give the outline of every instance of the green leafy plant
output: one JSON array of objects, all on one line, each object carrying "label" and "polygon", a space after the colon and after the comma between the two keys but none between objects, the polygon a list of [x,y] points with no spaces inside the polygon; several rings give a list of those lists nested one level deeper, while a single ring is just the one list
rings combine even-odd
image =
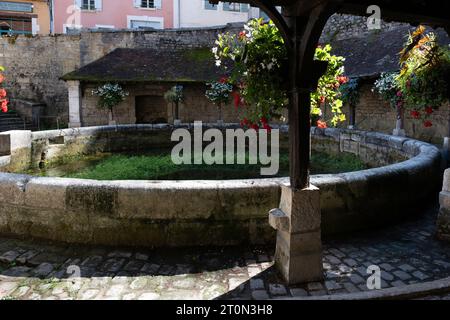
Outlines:
[{"label": "green leafy plant", "polygon": [[439,45],[436,35],[432,32],[426,34],[426,28],[420,25],[413,33],[409,35],[400,56],[401,71],[396,78],[397,84],[404,97],[405,104],[408,108],[412,109],[411,114],[415,119],[421,119],[425,127],[430,127],[432,124],[429,118],[437,108],[450,100],[450,51],[448,47]]},{"label": "green leafy plant", "polygon": [[340,88],[341,98],[344,103],[352,106],[356,106],[359,102],[360,98],[360,80],[357,78],[350,78],[348,82],[340,86]]},{"label": "green leafy plant", "polygon": [[173,113],[174,114],[174,118],[177,119],[179,118],[179,103],[182,102],[183,98],[183,86],[179,85],[175,85],[169,90],[164,94],[164,99],[168,102],[172,104],[172,106],[175,106],[175,109]]},{"label": "green leafy plant", "polygon": [[397,79],[399,73],[392,72],[390,73],[382,73],[379,79],[375,81],[374,87],[372,91],[379,93],[384,100],[389,102],[392,108],[396,108],[399,104],[403,102],[403,95],[398,84]]},{"label": "green leafy plant", "polygon": [[113,108],[115,107],[125,100],[125,98],[130,94],[126,91],[118,84],[107,83],[103,85],[92,91],[92,94],[99,97],[98,103],[98,107],[100,108],[109,110],[113,116]]},{"label": "green leafy plant", "polygon": [[[236,35],[230,33],[220,34],[212,51],[215,56],[217,66],[221,67],[230,74],[229,83],[233,85],[235,108],[243,107],[239,110],[243,125],[255,128],[263,127],[269,129],[268,122],[274,118],[283,118],[284,108],[288,106],[288,66],[287,50],[282,37],[279,31],[272,21],[266,23],[261,19],[255,19],[249,21],[244,27],[243,31]],[[331,46],[322,47],[318,47],[316,53],[316,59],[328,61],[329,65],[325,75],[320,79],[318,91],[312,94],[312,109],[313,115],[321,115],[320,107],[328,106],[331,110],[332,116],[330,120],[333,125],[346,119],[341,110],[342,103],[338,89],[345,77],[341,77],[344,71],[343,64],[344,58],[331,55]]]}]

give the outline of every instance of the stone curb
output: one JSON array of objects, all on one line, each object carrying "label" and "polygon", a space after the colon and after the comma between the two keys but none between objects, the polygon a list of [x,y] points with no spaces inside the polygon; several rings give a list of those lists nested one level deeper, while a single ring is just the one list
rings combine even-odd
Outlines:
[{"label": "stone curb", "polygon": [[275,300],[321,300],[323,301],[328,300],[332,301],[339,300],[402,300],[418,298],[433,295],[443,294],[450,292],[450,277],[429,282],[408,285],[403,287],[393,288],[347,294],[332,295],[311,297],[301,297],[278,299]]}]

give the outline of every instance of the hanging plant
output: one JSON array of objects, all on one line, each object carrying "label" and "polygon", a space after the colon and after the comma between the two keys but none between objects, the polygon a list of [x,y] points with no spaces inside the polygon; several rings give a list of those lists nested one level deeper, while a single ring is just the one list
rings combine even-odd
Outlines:
[{"label": "hanging plant", "polygon": [[341,98],[344,103],[349,105],[351,106],[355,106],[359,103],[360,97],[360,86],[359,79],[357,78],[350,78],[348,82],[341,85],[340,88]]},{"label": "hanging plant", "polygon": [[435,110],[450,100],[450,50],[446,47],[440,46],[434,33],[425,33],[426,29],[424,26],[419,26],[413,33],[409,35],[404,48],[401,53],[400,58],[401,70],[396,79],[398,86],[403,94],[403,98],[407,107],[411,109],[411,116],[415,119],[422,120],[424,127],[431,127],[432,123],[429,118]]},{"label": "hanging plant", "polygon": [[183,86],[179,85],[175,85],[169,90],[164,94],[164,99],[168,102],[172,104],[172,108],[175,104],[175,110],[173,111],[174,117],[174,119],[179,119],[179,103],[182,102],[183,98]]},{"label": "hanging plant", "polygon": [[379,93],[384,100],[390,103],[391,107],[394,108],[398,107],[400,104],[403,105],[403,94],[397,80],[399,73],[392,72],[390,73],[382,73],[379,79],[375,81],[374,87],[371,91]]},{"label": "hanging plant", "polygon": [[5,89],[4,89],[2,85],[5,79],[4,74],[3,76],[4,69],[1,65],[0,68],[0,108],[3,113],[9,112],[8,111],[8,106],[7,93]]},{"label": "hanging plant", "polygon": [[[241,105],[240,115],[244,126],[256,128],[268,128],[268,122],[274,118],[282,118],[285,109],[288,105],[288,70],[289,66],[287,52],[283,39],[279,31],[272,21],[265,23],[262,18],[249,21],[238,35],[229,33],[220,34],[212,51],[216,59],[216,65],[221,67],[230,74],[229,82],[236,91],[235,98],[235,105]],[[330,108],[332,115],[329,121],[334,125],[346,119],[341,110],[342,103],[338,89],[344,79],[342,75],[344,71],[343,64],[344,58],[331,55],[331,46],[328,45],[322,48],[318,47],[316,53],[316,59],[330,62],[325,75],[320,79],[318,91],[311,95],[312,103],[312,114],[317,116],[321,113],[320,108],[326,105]]]},{"label": "hanging plant", "polygon": [[106,109],[110,111],[113,117],[113,108],[115,107],[125,100],[125,98],[130,94],[126,91],[118,84],[107,83],[103,85],[92,91],[92,94],[99,97],[98,103],[98,107],[102,109]]}]

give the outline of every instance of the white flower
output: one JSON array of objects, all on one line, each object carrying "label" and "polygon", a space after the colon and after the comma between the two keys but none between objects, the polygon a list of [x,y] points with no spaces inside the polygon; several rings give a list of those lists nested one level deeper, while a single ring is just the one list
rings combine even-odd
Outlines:
[{"label": "white flower", "polygon": [[212,53],[215,55],[217,55],[218,49],[218,47],[213,47],[212,49]]},{"label": "white flower", "polygon": [[221,61],[219,60],[216,61],[216,66],[219,67],[221,66]]}]

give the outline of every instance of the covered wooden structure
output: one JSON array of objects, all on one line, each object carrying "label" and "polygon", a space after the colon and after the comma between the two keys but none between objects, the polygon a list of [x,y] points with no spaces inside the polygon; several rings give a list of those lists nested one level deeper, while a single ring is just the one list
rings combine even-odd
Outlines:
[{"label": "covered wooden structure", "polygon": [[[320,206],[317,190],[310,186],[309,172],[310,154],[310,111],[311,107],[310,93],[316,89],[318,80],[326,70],[326,63],[314,60],[314,53],[324,27],[330,16],[335,13],[341,13],[366,16],[368,7],[374,5],[379,6],[383,21],[394,21],[407,22],[414,25],[425,24],[434,27],[443,27],[450,33],[450,1],[446,0],[234,0],[234,2],[248,3],[265,11],[277,26],[281,32],[288,50],[290,65],[290,102],[289,109],[290,143],[290,187],[283,189],[280,207],[270,214],[271,225],[278,229],[276,264],[289,283],[296,283],[321,279],[322,269],[320,241]],[[281,13],[276,9],[277,5],[282,7]],[[217,4],[219,0],[210,0],[211,3]]]}]

